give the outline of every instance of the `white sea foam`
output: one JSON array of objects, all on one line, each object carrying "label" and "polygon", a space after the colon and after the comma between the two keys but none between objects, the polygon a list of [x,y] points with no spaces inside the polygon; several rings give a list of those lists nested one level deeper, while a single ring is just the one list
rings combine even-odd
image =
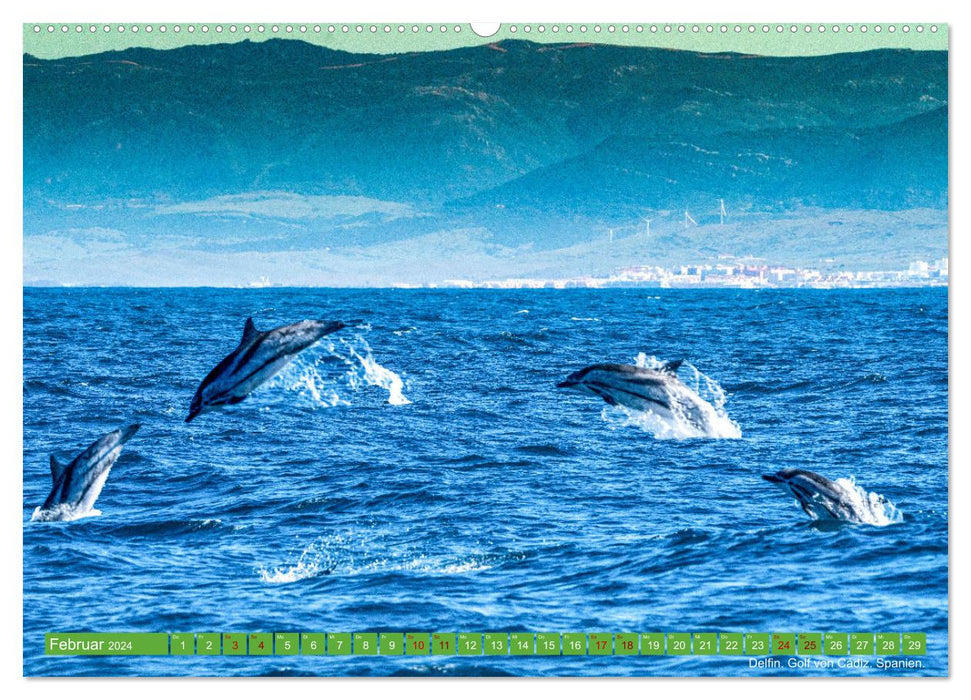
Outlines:
[{"label": "white sea foam", "polygon": [[[706,430],[699,427],[696,421],[690,419],[685,408],[678,403],[676,395],[672,404],[673,417],[649,411],[639,411],[623,406],[606,407],[602,412],[603,419],[612,426],[621,427],[633,426],[651,433],[656,439],[682,439],[701,438],[736,439],[742,436],[740,426],[728,416],[725,406],[728,397],[717,381],[701,372],[685,360],[679,369],[679,377],[700,400],[698,406],[705,416]],[[656,357],[640,353],[635,360],[635,365],[648,369],[660,369],[664,363]]]},{"label": "white sea foam", "polygon": [[352,337],[336,339],[326,338],[313,349],[300,355],[267,384],[267,388],[282,388],[296,393],[313,405],[327,407],[357,403],[355,394],[367,387],[376,387],[387,392],[387,402],[393,405],[402,405],[412,403],[404,394],[405,383],[402,377],[378,362],[366,340],[360,334]]},{"label": "white sea foam", "polygon": [[491,566],[478,561],[471,560],[463,563],[447,565],[440,569],[440,572],[444,574],[454,574],[465,573],[473,571],[478,571],[490,569]]},{"label": "white sea foam", "polygon": [[853,511],[860,516],[859,521],[864,524],[879,526],[885,526],[903,521],[903,515],[890,500],[874,492],[868,492],[855,482],[855,477],[837,478],[835,482],[843,492],[845,498],[854,504]]},{"label": "white sea foam", "polygon": [[317,564],[313,562],[307,562],[301,561],[295,565],[287,567],[275,568],[271,570],[263,568],[259,570],[260,578],[264,583],[277,584],[291,583],[316,576],[322,571],[321,567]]},{"label": "white sea foam", "polygon": [[58,504],[45,510],[40,507],[34,509],[31,519],[32,522],[64,522],[77,520],[88,517],[100,516],[102,512],[95,508],[81,508],[72,506],[69,504]]},{"label": "white sea foam", "polygon": [[332,351],[335,355],[342,358],[349,369],[347,376],[349,385],[355,390],[364,385],[380,387],[388,392],[388,403],[395,405],[404,405],[412,402],[403,395],[404,381],[398,374],[378,363],[365,340],[358,336],[355,341],[340,340],[347,354],[343,356],[339,353]]},{"label": "white sea foam", "polygon": [[[395,572],[411,572],[433,575],[456,575],[487,570],[493,567],[494,557],[477,553],[429,553],[396,547],[374,546],[369,537],[346,534],[315,538],[310,544],[303,547],[294,563],[268,567],[261,567],[257,570],[262,582],[269,584],[286,584],[323,575],[352,575]],[[373,554],[374,549],[381,554]]]}]

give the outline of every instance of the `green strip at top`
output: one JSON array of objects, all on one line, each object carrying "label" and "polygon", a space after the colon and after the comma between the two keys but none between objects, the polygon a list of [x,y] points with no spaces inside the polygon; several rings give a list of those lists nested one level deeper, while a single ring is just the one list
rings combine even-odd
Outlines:
[{"label": "green strip at top", "polygon": [[135,47],[170,49],[191,45],[291,39],[354,53],[391,54],[421,51],[439,51],[517,39],[541,43],[592,43],[687,50],[709,53],[729,52],[781,56],[808,56],[881,49],[948,50],[948,26],[943,23],[741,23],[552,23],[502,24],[498,28],[456,23],[319,23],[230,22],[216,23],[72,23],[40,21],[23,25],[24,53],[43,59],[80,56]]}]

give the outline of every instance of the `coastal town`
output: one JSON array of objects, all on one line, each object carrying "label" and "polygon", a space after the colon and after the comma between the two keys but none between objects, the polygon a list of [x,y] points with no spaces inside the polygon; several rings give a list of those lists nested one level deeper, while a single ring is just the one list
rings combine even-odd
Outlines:
[{"label": "coastal town", "polygon": [[621,268],[607,276],[581,276],[565,278],[511,278],[499,280],[479,281],[452,279],[427,287],[509,289],[646,287],[669,288],[861,288],[948,286],[948,258],[930,262],[921,260],[911,262],[907,269],[876,271],[850,271],[846,270],[822,271],[818,269],[774,265],[754,260],[706,264],[683,265],[667,269],[656,266],[633,266]]}]

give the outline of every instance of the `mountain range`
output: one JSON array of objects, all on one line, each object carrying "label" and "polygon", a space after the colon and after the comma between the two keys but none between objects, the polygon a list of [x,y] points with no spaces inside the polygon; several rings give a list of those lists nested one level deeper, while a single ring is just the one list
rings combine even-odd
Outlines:
[{"label": "mountain range", "polygon": [[[555,252],[602,236],[606,228],[635,231],[650,217],[658,237],[631,262],[677,261],[685,211],[701,229],[718,235],[717,246],[702,242],[689,251],[745,252],[796,265],[807,260],[777,235],[759,237],[777,221],[801,220],[800,235],[814,235],[808,221],[850,220],[865,233],[866,211],[883,234],[891,220],[911,222],[883,251],[871,249],[872,265],[946,252],[948,189],[948,78],[947,53],[885,50],[811,57],[771,57],[587,44],[549,45],[512,41],[447,51],[393,55],[348,54],[290,39],[154,50],[138,49],[47,61],[24,55],[25,278],[58,275],[56,262],[32,244],[60,236],[88,251],[92,239],[103,257],[105,230],[116,244],[142,250],[202,247],[229,253],[362,250],[459,230],[513,258],[519,250]],[[848,235],[831,255],[859,260],[862,241]],[[721,201],[735,227],[719,229]],[[798,250],[813,250],[812,240],[798,242]]]}]

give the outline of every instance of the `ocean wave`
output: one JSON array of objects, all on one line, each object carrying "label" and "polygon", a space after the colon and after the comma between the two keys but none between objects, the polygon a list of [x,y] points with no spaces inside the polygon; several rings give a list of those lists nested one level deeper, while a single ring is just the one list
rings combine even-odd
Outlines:
[{"label": "ocean wave", "polygon": [[801,380],[789,383],[765,383],[754,381],[744,381],[730,387],[732,392],[745,392],[757,394],[768,394],[766,395],[799,391],[813,387],[812,382],[805,380]]},{"label": "ocean wave", "polygon": [[479,462],[489,459],[485,456],[477,453],[471,453],[456,457],[443,457],[437,460],[444,464],[465,464]]},{"label": "ocean wave", "polygon": [[82,398],[84,394],[84,389],[89,388],[92,383],[100,385],[106,383],[97,379],[91,383],[87,382],[75,382],[65,379],[55,382],[36,379],[23,381],[23,393],[25,397],[36,395],[49,395],[54,397],[75,398]]},{"label": "ocean wave", "polygon": [[220,529],[224,527],[221,519],[215,518],[168,520],[131,523],[118,526],[111,531],[113,535],[119,536],[136,537],[161,535],[166,536],[183,535]]},{"label": "ocean wave", "polygon": [[529,444],[527,445],[521,445],[514,448],[518,451],[530,454],[548,456],[566,456],[571,453],[554,444],[539,444],[535,445]]},{"label": "ocean wave", "polygon": [[744,381],[731,387],[732,392],[741,392],[770,395],[774,394],[795,393],[802,394],[795,400],[804,401],[810,401],[817,400],[820,395],[836,393],[867,384],[883,384],[889,381],[885,375],[877,372],[873,372],[853,379],[833,378],[829,381],[817,382],[806,380],[800,380],[792,382],[775,382],[765,383],[754,381]]}]

